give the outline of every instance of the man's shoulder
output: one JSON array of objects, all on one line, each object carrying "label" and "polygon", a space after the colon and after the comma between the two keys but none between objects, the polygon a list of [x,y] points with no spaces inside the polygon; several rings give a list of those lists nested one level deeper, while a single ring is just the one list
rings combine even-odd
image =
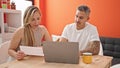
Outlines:
[{"label": "man's shoulder", "polygon": [[69,23],[71,24],[67,24],[66,27],[71,28],[75,26],[75,23]]},{"label": "man's shoulder", "polygon": [[95,29],[98,28],[94,25],[88,22],[86,22],[86,28],[89,29],[87,28],[91,29]]}]

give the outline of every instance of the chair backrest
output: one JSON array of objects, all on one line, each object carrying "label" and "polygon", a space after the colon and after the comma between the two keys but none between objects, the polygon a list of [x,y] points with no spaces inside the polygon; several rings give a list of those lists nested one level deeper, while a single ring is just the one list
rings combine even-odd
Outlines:
[{"label": "chair backrest", "polygon": [[116,38],[104,37],[100,37],[101,42],[102,44],[103,50],[103,54],[109,56],[115,57],[116,58],[120,58],[120,38]]},{"label": "chair backrest", "polygon": [[7,41],[5,42],[0,44],[1,48],[0,46],[0,64],[6,62],[7,62],[9,55],[8,54],[8,50],[10,42],[11,41]]}]

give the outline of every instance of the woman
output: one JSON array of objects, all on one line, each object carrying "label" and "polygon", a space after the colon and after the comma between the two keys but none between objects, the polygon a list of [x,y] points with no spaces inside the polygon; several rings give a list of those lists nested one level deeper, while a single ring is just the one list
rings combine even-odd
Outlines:
[{"label": "woman", "polygon": [[50,41],[51,39],[51,38],[47,30],[44,26],[40,25],[39,24],[41,19],[41,15],[40,11],[37,7],[33,6],[31,6],[27,8],[24,14],[23,24],[24,26],[17,29],[13,36],[13,38],[12,38],[8,52],[10,56],[14,57],[15,59],[19,60],[23,59],[25,55],[24,52],[20,51],[19,48],[20,45],[31,46],[41,46],[41,42],[44,38],[45,41]]}]

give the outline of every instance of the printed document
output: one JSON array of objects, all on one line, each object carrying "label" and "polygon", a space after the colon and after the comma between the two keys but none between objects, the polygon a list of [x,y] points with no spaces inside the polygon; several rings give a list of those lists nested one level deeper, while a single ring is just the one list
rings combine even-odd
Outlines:
[{"label": "printed document", "polygon": [[22,51],[27,55],[31,55],[40,56],[44,56],[42,47],[34,47],[24,46],[20,46],[20,50]]}]

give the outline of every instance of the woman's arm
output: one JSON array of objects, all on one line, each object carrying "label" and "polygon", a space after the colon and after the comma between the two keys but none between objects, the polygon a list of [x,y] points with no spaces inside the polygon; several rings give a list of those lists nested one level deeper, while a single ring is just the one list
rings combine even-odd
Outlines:
[{"label": "woman's arm", "polygon": [[48,31],[45,27],[43,27],[44,29],[45,34],[44,35],[44,40],[49,41],[53,40],[52,39]]},{"label": "woman's arm", "polygon": [[10,46],[8,50],[9,55],[19,60],[19,59],[23,59],[25,55],[23,52],[19,51],[17,51],[17,49],[19,45],[21,39],[23,35],[23,28],[20,28],[16,30],[10,43]]}]

